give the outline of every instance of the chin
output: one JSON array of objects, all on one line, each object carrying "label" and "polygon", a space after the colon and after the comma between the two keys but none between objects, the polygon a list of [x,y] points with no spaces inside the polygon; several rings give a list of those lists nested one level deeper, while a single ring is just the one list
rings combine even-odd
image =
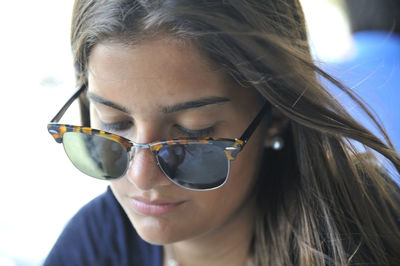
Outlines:
[{"label": "chin", "polygon": [[130,217],[131,222],[139,236],[145,241],[152,244],[159,245],[163,245],[181,241],[191,237],[190,236],[186,236],[176,222],[171,221],[158,217],[146,216],[144,217]]}]

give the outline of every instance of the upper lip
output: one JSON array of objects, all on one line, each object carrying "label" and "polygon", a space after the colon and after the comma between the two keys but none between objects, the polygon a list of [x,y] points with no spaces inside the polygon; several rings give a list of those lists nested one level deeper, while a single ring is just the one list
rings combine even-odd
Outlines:
[{"label": "upper lip", "polygon": [[183,202],[184,201],[173,200],[163,199],[161,198],[149,199],[145,197],[137,196],[130,197],[137,201],[143,202],[143,203],[151,205],[156,205],[173,204],[178,204]]}]

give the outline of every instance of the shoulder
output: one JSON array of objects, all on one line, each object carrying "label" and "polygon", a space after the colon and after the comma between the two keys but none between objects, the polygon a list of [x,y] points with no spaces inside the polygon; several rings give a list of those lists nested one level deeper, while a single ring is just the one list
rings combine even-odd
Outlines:
[{"label": "shoulder", "polygon": [[138,235],[131,224],[128,218],[115,198],[109,187],[107,191],[90,202],[80,209],[76,215],[69,221],[47,258],[44,265],[154,265],[159,260],[161,251],[160,247],[149,244],[143,241]]}]

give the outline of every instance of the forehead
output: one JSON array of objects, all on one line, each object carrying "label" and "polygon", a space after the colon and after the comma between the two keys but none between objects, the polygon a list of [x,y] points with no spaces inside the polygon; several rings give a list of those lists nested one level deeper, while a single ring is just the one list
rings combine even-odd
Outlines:
[{"label": "forehead", "polygon": [[153,98],[164,97],[165,102],[177,96],[180,100],[187,100],[193,98],[193,94],[199,97],[206,96],[228,96],[233,86],[222,70],[211,66],[192,44],[175,42],[159,40],[132,46],[114,42],[101,43],[95,46],[89,60],[89,89],[106,97],[114,97],[116,92],[126,96],[133,95],[147,101]]}]

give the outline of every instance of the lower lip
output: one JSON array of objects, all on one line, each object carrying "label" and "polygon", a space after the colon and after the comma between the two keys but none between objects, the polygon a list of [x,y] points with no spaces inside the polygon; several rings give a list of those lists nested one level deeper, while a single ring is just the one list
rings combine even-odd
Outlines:
[{"label": "lower lip", "polygon": [[166,214],[171,212],[174,210],[184,202],[173,203],[157,204],[153,204],[145,203],[141,201],[133,199],[131,199],[131,203],[132,203],[134,209],[139,213],[145,215],[157,216]]}]

